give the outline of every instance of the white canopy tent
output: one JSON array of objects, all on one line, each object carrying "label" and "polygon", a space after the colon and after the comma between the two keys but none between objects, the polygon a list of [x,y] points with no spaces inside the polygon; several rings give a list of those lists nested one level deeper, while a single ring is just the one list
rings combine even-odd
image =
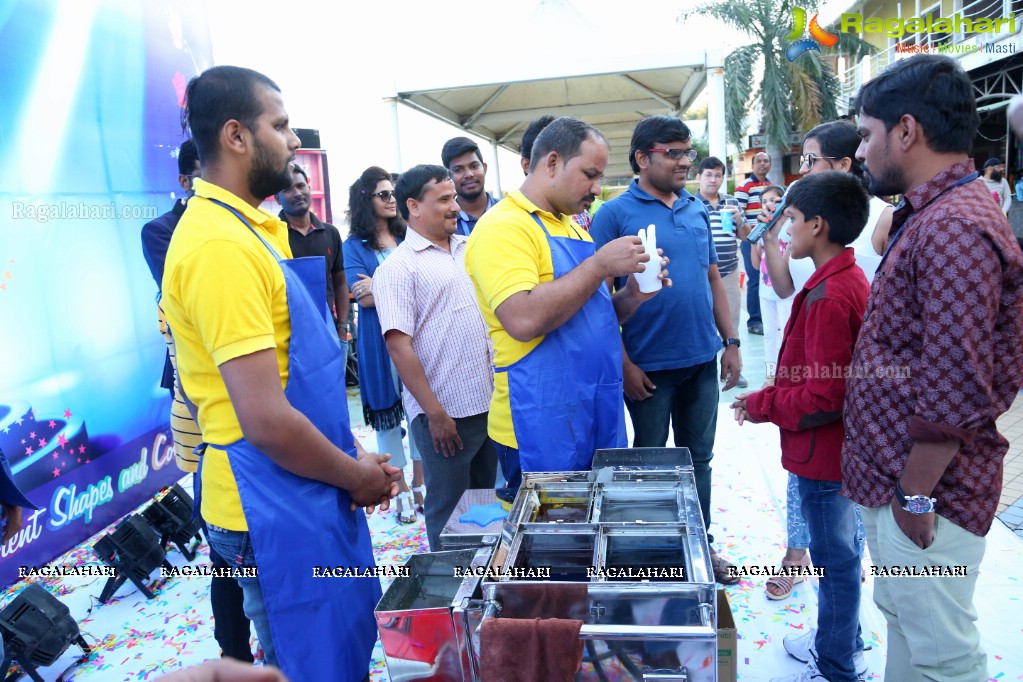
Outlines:
[{"label": "white canopy tent", "polygon": [[[518,27],[507,26],[495,43],[486,49],[489,55],[508,55],[488,62],[486,78],[462,73],[472,84],[453,85],[448,74],[459,72],[456,58],[443,72],[448,82],[424,82],[423,73],[414,74],[407,83],[397,82],[393,99],[396,148],[400,150],[397,108],[398,102],[490,141],[495,159],[498,145],[517,153],[522,133],[530,121],[544,114],[576,116],[596,126],[606,135],[612,148],[606,177],[632,177],[627,155],[633,128],[642,117],[653,114],[681,115],[707,87],[710,154],[725,158],[723,55],[715,50],[664,50],[665,40],[636,40],[636,44],[598,29],[565,0],[542,0],[534,13]],[[668,47],[684,41],[685,27],[678,25]],[[549,51],[538,47],[536,37],[550,36]],[[496,177],[497,192],[501,193],[501,177]],[[649,52],[650,45],[661,46],[660,51]],[[402,168],[400,157],[395,166]]]}]

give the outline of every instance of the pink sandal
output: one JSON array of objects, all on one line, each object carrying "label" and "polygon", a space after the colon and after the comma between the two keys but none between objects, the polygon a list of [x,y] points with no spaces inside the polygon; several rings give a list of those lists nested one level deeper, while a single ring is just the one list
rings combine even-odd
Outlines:
[{"label": "pink sandal", "polygon": [[[804,581],[806,576],[802,575],[791,576],[787,575],[779,575],[769,577],[765,586],[765,592],[768,599],[773,600],[781,600],[789,598],[792,594],[795,585]],[[784,560],[781,563],[782,568],[795,567],[811,567],[809,552],[804,552],[803,556],[798,561]]]}]

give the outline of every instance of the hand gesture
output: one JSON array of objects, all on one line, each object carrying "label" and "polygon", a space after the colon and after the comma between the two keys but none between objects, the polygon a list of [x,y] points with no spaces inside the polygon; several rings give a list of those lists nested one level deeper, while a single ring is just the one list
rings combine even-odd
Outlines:
[{"label": "hand gesture", "polygon": [[730,406],[734,411],[734,417],[740,427],[744,422],[757,423],[757,421],[751,418],[747,410],[746,401],[751,392],[738,394]]},{"label": "hand gesture", "polygon": [[624,363],[624,392],[626,397],[633,401],[641,401],[652,396],[652,392],[656,387],[643,370],[629,360]]},{"label": "hand gesture", "polygon": [[453,457],[458,451],[463,449],[463,443],[457,431],[456,423],[445,411],[440,415],[428,418],[429,427],[435,450],[446,457]]},{"label": "hand gesture", "polygon": [[[629,276],[626,282],[625,290],[631,296],[635,296],[640,303],[644,302],[652,298],[659,293],[660,289],[647,293],[640,291],[639,285],[634,276]],[[663,257],[663,249],[658,248],[657,251],[662,258],[661,263],[661,270],[657,277],[662,283],[662,289],[672,287],[672,282],[669,276],[668,266],[670,259]]]},{"label": "hand gesture", "polygon": [[729,345],[724,351],[721,362],[720,380],[726,382],[723,390],[729,390],[737,384],[741,373],[742,365],[741,358],[738,347],[734,345]]},{"label": "hand gesture", "polygon": [[934,535],[935,513],[919,514],[913,514],[902,508],[897,499],[893,497],[890,505],[895,522],[901,531],[909,540],[922,549],[929,547],[934,542]]},{"label": "hand gesture", "polygon": [[624,236],[611,241],[606,244],[597,251],[594,257],[599,265],[603,278],[626,276],[643,270],[645,262],[649,261],[650,257],[646,254],[642,240],[637,236]]},{"label": "hand gesture", "polygon": [[353,284],[352,291],[356,298],[359,299],[369,294],[372,294],[372,278],[366,274],[359,273],[358,275],[359,281]]},{"label": "hand gesture", "polygon": [[359,474],[356,484],[349,490],[352,500],[353,508],[359,506],[368,507],[368,513],[372,513],[372,506],[379,505],[382,511],[388,508],[390,499],[397,495],[398,489],[397,481],[402,474],[401,470],[394,466],[389,464],[390,455],[365,452],[359,456],[357,461]]}]

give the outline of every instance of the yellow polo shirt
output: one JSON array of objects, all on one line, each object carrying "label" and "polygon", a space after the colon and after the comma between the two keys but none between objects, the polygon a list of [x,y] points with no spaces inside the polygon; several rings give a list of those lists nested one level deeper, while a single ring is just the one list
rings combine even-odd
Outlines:
[{"label": "yellow polo shirt", "polygon": [[[275,349],[283,388],[287,382],[290,321],[283,273],[274,256],[233,213],[209,200],[214,198],[236,209],[283,258],[291,258],[286,224],[268,213],[252,207],[223,188],[198,179],[194,181],[195,193],[177,226],[168,249],[162,291],[162,304],[175,337],[178,369],[184,391],[197,406],[200,427],[205,441],[212,446],[230,444],[244,437],[218,367],[229,360],[271,348]],[[205,453],[202,474],[203,490],[201,512],[206,522],[231,530],[247,530],[236,482],[224,450],[210,446]]]},{"label": "yellow polo shirt", "polygon": [[[539,344],[543,337],[527,342],[520,342],[511,337],[502,326],[494,311],[513,294],[533,289],[537,284],[552,281],[554,277],[551,253],[546,236],[531,214],[539,216],[552,237],[569,237],[592,242],[590,235],[572,222],[569,215],[556,216],[540,209],[517,190],[484,213],[470,235],[465,256],[465,267],[474,285],[476,296],[494,347],[496,368],[506,367],[521,359]],[[494,378],[494,391],[490,407],[488,429],[490,437],[497,443],[516,449],[518,445],[512,424],[507,373],[497,371]]]}]

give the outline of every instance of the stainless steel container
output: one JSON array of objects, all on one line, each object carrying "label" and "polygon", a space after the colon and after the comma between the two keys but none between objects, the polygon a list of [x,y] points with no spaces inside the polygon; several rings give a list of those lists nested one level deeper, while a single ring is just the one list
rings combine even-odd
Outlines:
[{"label": "stainless steel container", "polygon": [[474,662],[469,655],[469,634],[479,625],[482,608],[479,587],[482,573],[489,560],[490,548],[430,553],[412,556],[406,564],[408,575],[396,578],[382,597],[374,611],[390,678],[394,682],[414,680],[430,680],[450,682],[471,682],[479,679],[473,667]]},{"label": "stainless steel container", "polygon": [[469,522],[463,522],[459,520],[474,506],[488,506],[498,502],[495,489],[470,489],[465,491],[460,498],[453,512],[443,528],[440,536],[441,548],[446,551],[469,548],[477,548],[481,546],[494,544],[500,536],[503,526],[503,519],[495,521],[485,527]]},{"label": "stainless steel container", "polygon": [[[655,449],[598,450],[591,472],[527,473],[482,585],[485,617],[517,618],[558,617],[583,620],[581,636],[585,643],[583,664],[576,680],[608,680],[683,679],[711,682],[716,679],[716,587],[688,449]],[[477,636],[473,654],[479,656]]]},{"label": "stainless steel container", "polygon": [[562,618],[582,621],[583,664],[575,680],[684,680],[708,682],[716,681],[716,588],[688,449],[654,449],[599,450],[594,457],[594,471],[527,473],[495,546],[449,553],[452,558],[417,567],[416,574],[449,573],[468,558],[485,568],[473,571],[474,582],[441,581],[436,605],[419,604],[419,594],[436,590],[427,582],[389,588],[376,612],[383,639],[385,631],[381,618],[386,613],[391,628],[403,618],[415,620],[430,617],[431,627],[440,632],[426,648],[441,650],[440,642],[465,649],[434,656],[436,663],[409,665],[409,651],[420,636],[407,636],[400,646],[384,644],[391,679],[481,680],[480,630],[488,618]]}]

